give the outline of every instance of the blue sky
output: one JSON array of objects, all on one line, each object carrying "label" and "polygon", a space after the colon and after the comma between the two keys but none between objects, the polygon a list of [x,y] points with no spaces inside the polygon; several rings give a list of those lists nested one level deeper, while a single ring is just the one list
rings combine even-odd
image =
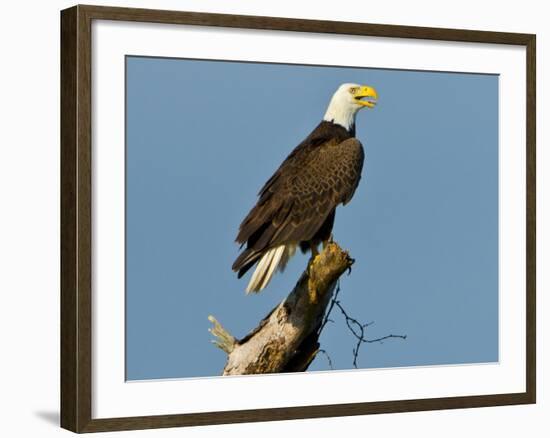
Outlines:
[{"label": "blue sky", "polygon": [[[337,209],[334,237],[357,260],[351,275],[342,277],[340,299],[351,315],[362,322],[375,322],[368,330],[369,339],[391,334],[406,334],[408,338],[363,346],[358,359],[359,368],[494,362],[498,360],[498,76],[450,73],[127,57],[126,294],[126,339],[127,379],[148,379],[220,375],[226,355],[210,343],[208,314],[214,315],[236,338],[246,335],[291,289],[308,260],[301,255],[295,257],[283,275],[277,275],[267,289],[258,295],[248,296],[244,292],[249,276],[238,281],[230,266],[239,252],[234,240],[240,222],[254,204],[257,192],[291,150],[320,122],[332,94],[341,82],[355,82],[376,87],[380,102],[374,110],[363,109],[357,117],[357,135],[367,153],[361,183],[351,203]],[[321,345],[330,355],[335,369],[352,369],[354,340],[337,311],[321,336]],[[326,358],[320,355],[309,369],[313,371],[330,369]]]}]

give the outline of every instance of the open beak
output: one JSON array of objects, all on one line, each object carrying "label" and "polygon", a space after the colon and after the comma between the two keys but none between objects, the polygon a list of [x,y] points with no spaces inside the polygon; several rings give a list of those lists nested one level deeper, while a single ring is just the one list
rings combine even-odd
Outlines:
[{"label": "open beak", "polygon": [[361,86],[359,88],[354,96],[354,98],[357,104],[371,108],[373,108],[376,104],[378,97],[377,93],[375,89],[369,86]]}]

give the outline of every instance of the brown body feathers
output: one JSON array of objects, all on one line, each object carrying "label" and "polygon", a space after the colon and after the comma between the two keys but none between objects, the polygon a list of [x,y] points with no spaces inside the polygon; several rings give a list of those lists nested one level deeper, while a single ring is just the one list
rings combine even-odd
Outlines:
[{"label": "brown body feathers", "polygon": [[[329,238],[332,230],[337,205],[346,203],[350,201],[360,180],[364,157],[362,145],[354,136],[354,128],[348,130],[341,126],[328,121],[322,121],[305,140],[294,149],[260,191],[258,201],[241,224],[236,241],[247,246],[233,264],[232,269],[238,272],[239,278],[270,251],[281,261],[279,269],[283,268],[288,258],[298,245],[305,249]],[[256,291],[266,286],[259,281],[251,290]],[[279,253],[274,250],[281,247]]]}]

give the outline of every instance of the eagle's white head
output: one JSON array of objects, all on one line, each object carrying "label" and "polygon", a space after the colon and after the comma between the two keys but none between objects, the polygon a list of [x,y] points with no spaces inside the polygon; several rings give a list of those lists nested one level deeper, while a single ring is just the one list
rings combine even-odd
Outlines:
[{"label": "eagle's white head", "polygon": [[332,122],[340,125],[347,129],[352,128],[355,124],[355,116],[360,109],[366,107],[373,108],[378,98],[376,90],[369,86],[350,83],[341,84],[332,97],[323,120]]}]

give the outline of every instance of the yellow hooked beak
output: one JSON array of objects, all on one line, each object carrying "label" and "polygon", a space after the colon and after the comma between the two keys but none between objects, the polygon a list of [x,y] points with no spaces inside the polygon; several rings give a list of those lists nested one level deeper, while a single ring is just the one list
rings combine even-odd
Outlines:
[{"label": "yellow hooked beak", "polygon": [[378,97],[376,90],[372,87],[368,86],[361,86],[356,88],[353,94],[355,100],[358,105],[364,106],[372,108],[376,105],[376,101]]}]

